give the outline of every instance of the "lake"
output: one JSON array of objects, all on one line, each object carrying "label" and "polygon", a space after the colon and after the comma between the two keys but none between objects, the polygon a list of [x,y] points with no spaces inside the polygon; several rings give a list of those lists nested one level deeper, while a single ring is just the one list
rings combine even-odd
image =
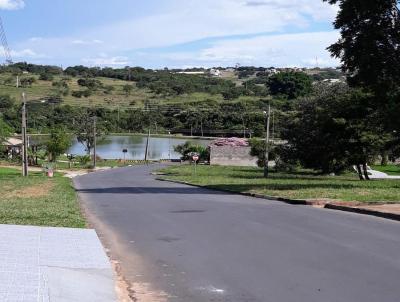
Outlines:
[{"label": "lake", "polygon": [[[145,157],[145,152],[147,136],[107,136],[97,142],[97,155],[104,159],[124,159],[123,150],[127,148],[126,159],[133,160],[143,160]],[[182,144],[187,141],[191,141],[195,144],[206,146],[210,144],[211,140],[178,138],[174,137],[169,138],[167,137],[151,137],[149,143],[149,148],[148,152],[149,156],[149,160],[170,159],[177,159],[182,156],[178,153],[174,152],[174,146]],[[76,155],[82,155],[86,154],[85,147],[74,139],[73,146],[69,149],[68,153]]]}]

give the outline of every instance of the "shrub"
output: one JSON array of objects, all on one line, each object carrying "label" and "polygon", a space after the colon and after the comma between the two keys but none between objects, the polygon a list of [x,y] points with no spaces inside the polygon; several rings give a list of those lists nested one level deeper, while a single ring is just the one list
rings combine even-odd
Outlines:
[{"label": "shrub", "polygon": [[190,153],[198,153],[199,155],[200,161],[209,161],[210,154],[208,148],[200,145],[194,145],[192,142],[188,141],[181,145],[179,145],[174,147],[174,151],[181,154],[182,156],[182,160],[190,160]]}]

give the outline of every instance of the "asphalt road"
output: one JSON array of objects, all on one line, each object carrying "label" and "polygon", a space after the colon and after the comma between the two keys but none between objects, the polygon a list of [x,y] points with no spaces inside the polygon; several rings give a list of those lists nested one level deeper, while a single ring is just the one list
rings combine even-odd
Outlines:
[{"label": "asphalt road", "polygon": [[396,302],[400,301],[400,223],[373,217],[303,206],[296,206],[171,183],[158,181],[149,173],[154,167],[138,167],[118,169],[79,177],[75,180],[77,189],[94,225],[103,238],[113,257],[121,262],[124,276],[133,286],[139,301],[158,301],[201,302],[206,301],[269,302]]}]

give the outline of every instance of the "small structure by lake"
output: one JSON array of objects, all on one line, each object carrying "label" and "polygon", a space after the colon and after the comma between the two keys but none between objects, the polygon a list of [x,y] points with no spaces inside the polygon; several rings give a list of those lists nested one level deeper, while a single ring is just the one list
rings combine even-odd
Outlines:
[{"label": "small structure by lake", "polygon": [[21,154],[22,146],[23,143],[21,139],[13,137],[7,139],[2,143],[0,144],[2,148],[2,153],[3,151],[7,158],[12,159]]},{"label": "small structure by lake", "polygon": [[239,138],[222,138],[214,141],[209,145],[210,153],[210,165],[231,166],[246,166],[257,167],[257,158],[250,155],[251,148],[249,144],[248,140]]}]

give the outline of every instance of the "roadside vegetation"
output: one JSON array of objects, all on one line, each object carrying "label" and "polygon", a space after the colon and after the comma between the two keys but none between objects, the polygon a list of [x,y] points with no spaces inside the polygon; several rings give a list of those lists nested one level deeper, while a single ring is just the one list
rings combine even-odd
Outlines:
[{"label": "roadside vegetation", "polygon": [[[358,178],[356,173],[348,172],[338,176],[332,176],[322,175],[310,170],[300,170],[292,172],[272,172],[268,179],[264,178],[261,168],[241,167],[207,166],[199,165],[195,174],[193,165],[181,165],[167,168],[161,171],[167,174],[161,178],[187,182],[191,184],[203,186],[213,189],[226,190],[234,192],[256,193],[274,197],[281,197],[291,199],[321,200],[326,199],[337,201],[375,203],[400,203],[400,180],[384,180],[365,182],[361,182]],[[400,175],[400,168],[397,166],[386,166],[382,171],[390,171]],[[379,166],[374,168],[382,168]]]},{"label": "roadside vegetation", "polygon": [[54,178],[46,178],[42,172],[30,172],[30,176],[26,178],[22,177],[20,171],[14,169],[0,168],[0,190],[1,194],[0,201],[0,224],[32,225],[39,226],[85,228],[86,225],[78,203],[77,196],[70,179],[62,177],[61,175],[56,174]]}]

